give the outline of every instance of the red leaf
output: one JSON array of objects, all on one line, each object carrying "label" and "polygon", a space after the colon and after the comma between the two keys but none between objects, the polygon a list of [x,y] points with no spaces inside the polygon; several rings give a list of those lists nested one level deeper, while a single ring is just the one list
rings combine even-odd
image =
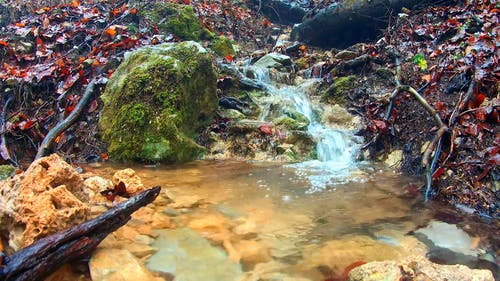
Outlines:
[{"label": "red leaf", "polygon": [[372,121],[376,127],[379,131],[384,132],[388,131],[388,129],[387,122],[384,120],[378,120],[376,119]]},{"label": "red leaf", "polygon": [[7,42],[2,40],[0,40],[0,46],[3,46],[8,47],[9,46]]},{"label": "red leaf", "polygon": [[225,56],[225,59],[229,62],[230,62],[234,61],[234,57],[231,55],[229,54]]},{"label": "red leaf", "polygon": [[259,130],[263,133],[267,135],[271,135],[273,134],[272,125],[267,123],[262,123],[264,124],[259,125]]},{"label": "red leaf", "polygon": [[445,169],[441,167],[437,169],[432,176],[433,179],[437,179],[443,175],[445,171]]},{"label": "red leaf", "polygon": [[91,104],[88,110],[88,113],[91,113],[95,111],[98,107],[98,102],[95,100],[94,99],[91,103]]}]

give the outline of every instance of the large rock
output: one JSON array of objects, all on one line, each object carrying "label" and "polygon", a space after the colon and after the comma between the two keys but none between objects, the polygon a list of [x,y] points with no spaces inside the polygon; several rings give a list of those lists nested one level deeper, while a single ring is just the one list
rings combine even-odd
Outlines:
[{"label": "large rock", "polygon": [[384,0],[347,0],[345,1],[336,1],[310,18],[306,19],[300,24],[294,26],[292,33],[292,38],[309,44],[327,47],[344,48],[356,43],[374,39],[381,34],[387,27],[388,18],[392,15],[396,15],[403,7],[412,8],[417,5],[429,5],[433,4],[444,5],[448,2],[453,3],[458,2],[453,0],[447,1],[419,0],[398,0],[394,1]]},{"label": "large rock", "polygon": [[201,45],[195,42],[188,41],[180,43],[169,43],[145,47],[126,54],[124,62],[120,65],[111,78],[102,97],[104,104],[100,125],[103,132],[103,138],[109,145],[108,150],[111,158],[124,161],[131,160],[151,162],[183,162],[199,158],[205,150],[193,141],[199,129],[208,124],[217,105],[216,88],[216,77],[209,54]]},{"label": "large rock", "polygon": [[82,177],[68,164],[54,153],[53,155],[35,160],[24,173],[0,182],[0,229],[9,233],[8,244],[14,251],[27,246],[36,240],[87,220],[91,210],[87,204],[88,196],[83,189],[84,185]]},{"label": "large rock", "polygon": [[458,280],[483,281],[493,281],[494,278],[490,270],[483,270],[471,269],[463,265],[441,265],[433,263],[423,257],[417,256],[407,258],[402,262],[390,261],[370,262],[354,269],[349,273],[349,281],[367,281],[390,280]]}]

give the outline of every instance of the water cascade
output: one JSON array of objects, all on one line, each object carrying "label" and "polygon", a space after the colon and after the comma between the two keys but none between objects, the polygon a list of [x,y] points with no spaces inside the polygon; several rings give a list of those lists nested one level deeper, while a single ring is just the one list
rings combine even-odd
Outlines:
[{"label": "water cascade", "polygon": [[313,103],[307,93],[316,85],[321,81],[316,78],[309,78],[299,85],[284,85],[277,82],[270,78],[268,69],[259,68],[255,66],[251,65],[246,67],[243,73],[253,79],[258,81],[266,86],[265,88],[268,95],[267,100],[261,104],[262,110],[260,118],[261,121],[271,121],[271,108],[273,104],[286,105],[293,105],[294,109],[305,116],[310,121],[306,131],[315,139],[317,159],[288,165],[295,169],[298,175],[309,179],[311,186],[308,192],[315,192],[327,189],[329,185],[334,184],[343,183],[354,178],[350,177],[351,173],[357,166],[354,158],[359,150],[361,139],[355,136],[352,130],[341,128],[334,128],[320,122],[320,116],[323,109],[318,103]]}]

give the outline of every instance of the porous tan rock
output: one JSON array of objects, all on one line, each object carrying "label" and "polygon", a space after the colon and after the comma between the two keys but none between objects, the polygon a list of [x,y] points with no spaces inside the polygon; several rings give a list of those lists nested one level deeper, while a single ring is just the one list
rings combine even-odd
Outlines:
[{"label": "porous tan rock", "polygon": [[92,176],[84,180],[85,190],[84,190],[88,196],[90,201],[95,202],[106,202],[108,201],[105,197],[101,195],[101,192],[108,190],[113,190],[114,186],[112,181],[98,176]]},{"label": "porous tan rock", "polygon": [[133,169],[128,168],[116,172],[113,176],[112,180],[115,185],[119,184],[120,182],[124,183],[127,191],[130,195],[134,195],[146,189],[142,183],[141,179],[140,178]]},{"label": "porous tan rock", "polygon": [[26,171],[4,181],[0,182],[0,228],[9,233],[8,242],[10,249],[16,251],[31,244],[38,239],[85,221],[89,217],[90,209],[87,204],[88,196],[84,191],[83,179],[73,168],[57,155],[54,154],[34,161]]},{"label": "porous tan rock", "polygon": [[355,268],[349,273],[349,281],[367,281],[390,280],[432,280],[436,281],[453,280],[488,281],[494,281],[493,274],[488,270],[471,269],[464,265],[443,265],[432,263],[424,257],[418,256],[414,256],[406,258],[402,261],[389,261],[371,262]]}]

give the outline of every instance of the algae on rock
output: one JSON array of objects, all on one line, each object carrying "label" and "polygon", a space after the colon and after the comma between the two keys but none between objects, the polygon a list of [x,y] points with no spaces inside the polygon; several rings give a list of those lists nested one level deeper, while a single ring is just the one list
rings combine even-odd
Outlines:
[{"label": "algae on rock", "polygon": [[214,36],[210,31],[203,27],[203,25],[195,14],[191,6],[171,3],[142,3],[139,0],[139,5],[144,5],[140,13],[142,16],[153,23],[157,24],[158,28],[165,33],[171,33],[184,40],[193,40],[197,41],[210,39]]},{"label": "algae on rock", "polygon": [[169,43],[153,46],[148,46],[126,54],[125,59],[110,79],[103,95],[104,106],[99,124],[103,132],[103,140],[109,144],[108,151],[112,159],[124,161],[130,160],[150,162],[184,162],[199,158],[205,150],[193,141],[199,129],[207,125],[217,106],[216,87],[216,77],[209,54],[200,44],[190,41],[179,43]]},{"label": "algae on rock", "polygon": [[356,76],[352,75],[344,77],[339,77],[335,79],[333,84],[323,93],[323,99],[330,103],[334,104],[338,104],[342,106],[345,106],[347,102],[347,97],[346,92],[356,87]]}]

